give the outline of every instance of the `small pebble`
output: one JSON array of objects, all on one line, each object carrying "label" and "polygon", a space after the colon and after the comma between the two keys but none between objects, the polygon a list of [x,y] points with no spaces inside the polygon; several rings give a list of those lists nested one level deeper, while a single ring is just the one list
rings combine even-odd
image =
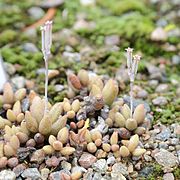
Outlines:
[{"label": "small pebble", "polygon": [[61,164],[62,169],[70,171],[72,166],[71,165],[71,164],[66,161],[62,161]]},{"label": "small pebble", "polygon": [[11,79],[12,83],[14,84],[17,89],[24,88],[25,84],[25,78],[22,76],[16,76],[12,78]]},{"label": "small pebble", "polygon": [[80,158],[79,160],[79,164],[83,167],[87,169],[88,168],[95,162],[96,162],[97,158],[96,160],[96,157],[91,154],[87,153],[83,153]]},{"label": "small pebble", "polygon": [[40,150],[36,150],[35,153],[34,151],[30,159],[31,162],[34,162],[40,164],[44,161],[45,158],[45,154],[43,150],[42,149],[38,149]]},{"label": "small pebble", "polygon": [[8,160],[7,162],[7,157],[1,157],[0,160],[0,169],[3,168],[5,168],[7,164]]},{"label": "small pebble", "polygon": [[156,153],[154,157],[157,162],[161,165],[167,168],[168,168],[172,167],[176,165],[178,161],[177,157],[176,157],[171,153],[166,150],[162,149],[159,149],[161,150],[157,153]]},{"label": "small pebble", "polygon": [[13,64],[5,62],[4,63],[4,67],[6,72],[10,75],[11,75],[15,74],[16,70],[14,66],[13,65]]},{"label": "small pebble", "polygon": [[143,99],[147,98],[148,94],[149,93],[145,90],[140,90],[139,92],[138,90],[137,97],[140,98],[145,98]]},{"label": "small pebble", "polygon": [[164,32],[164,29],[160,27],[157,27],[151,34],[151,40],[156,41],[166,41],[167,37],[167,34],[165,30]]},{"label": "small pebble", "polygon": [[174,176],[173,173],[167,173],[163,175],[163,180],[174,180]]},{"label": "small pebble", "polygon": [[32,43],[26,43],[24,44],[23,45],[23,50],[27,52],[35,53],[39,51],[38,50],[36,46]]},{"label": "small pebble", "polygon": [[159,85],[158,85],[155,91],[158,93],[164,93],[168,91],[169,89],[169,88],[168,84],[161,84]]},{"label": "small pebble", "polygon": [[28,9],[28,14],[35,20],[37,20],[43,17],[45,13],[44,13],[43,9],[42,9],[39,7],[30,7],[32,8]]},{"label": "small pebble", "polygon": [[8,159],[8,163],[7,161],[9,167],[12,168],[16,167],[18,164],[18,159],[15,157]]},{"label": "small pebble", "polygon": [[45,168],[41,169],[40,173],[41,171],[41,176],[43,180],[49,179],[48,178],[50,171],[48,168]]},{"label": "small pebble", "polygon": [[46,161],[46,165],[49,167],[57,167],[59,164],[59,160],[56,156],[52,156],[52,157],[47,159]]},{"label": "small pebble", "polygon": [[162,96],[160,96],[152,100],[152,103],[155,105],[162,106],[167,104],[168,102],[166,98]]},{"label": "small pebble", "polygon": [[158,81],[156,80],[151,80],[148,82],[150,87],[154,88],[158,85]]},{"label": "small pebble", "polygon": [[22,164],[18,164],[17,166],[13,168],[13,171],[16,175],[17,178],[26,168],[26,166],[23,162]]},{"label": "small pebble", "polygon": [[0,180],[15,180],[16,178],[16,176],[14,172],[10,170],[4,170],[0,171]]},{"label": "small pebble", "polygon": [[92,166],[92,167],[96,172],[105,173],[108,167],[105,159],[99,159],[101,160],[97,160]]},{"label": "small pebble", "polygon": [[34,180],[37,180],[41,178],[41,176],[37,168],[27,168],[29,169],[25,169],[22,174],[22,177],[25,178],[30,178]]}]

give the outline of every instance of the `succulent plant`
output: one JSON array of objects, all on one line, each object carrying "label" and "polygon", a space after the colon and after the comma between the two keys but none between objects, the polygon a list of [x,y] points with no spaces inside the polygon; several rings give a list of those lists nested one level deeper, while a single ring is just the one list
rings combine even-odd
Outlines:
[{"label": "succulent plant", "polygon": [[[122,105],[124,106],[119,106],[117,105],[113,107],[112,108],[109,113],[109,117],[110,118],[106,119],[106,123],[111,126],[122,128],[126,128],[127,130],[135,132],[136,132],[137,130],[138,134],[142,134],[146,130],[141,126],[145,120],[146,111],[143,104],[140,104],[135,108],[132,119],[131,117],[130,119],[130,109],[128,105],[126,104]],[[123,133],[123,131],[120,132]],[[125,132],[125,129],[124,130]]]},{"label": "succulent plant", "polygon": [[[18,90],[14,92],[10,84],[6,84],[5,89],[9,91],[9,93],[3,93],[2,98],[2,104],[6,112],[6,117],[0,117],[0,127],[3,132],[3,138],[0,142],[0,160],[6,165],[6,158],[17,155],[17,151],[20,145],[41,150],[47,155],[52,155],[59,154],[62,156],[73,156],[74,153],[78,158],[85,150],[93,154],[98,158],[106,158],[110,152],[114,154],[115,157],[139,156],[145,153],[145,149],[139,147],[139,136],[143,134],[146,130],[142,125],[144,122],[146,112],[145,111],[144,105],[137,105],[131,118],[131,111],[128,105],[124,104],[123,99],[117,99],[118,91],[118,86],[116,82],[111,79],[105,83],[103,81],[99,76],[90,77],[87,71],[83,70],[76,75],[72,74],[68,75],[68,80],[72,91],[74,91],[74,98],[64,98],[63,102],[58,102],[53,105],[49,103],[47,105],[47,111],[45,112],[46,101],[40,97],[32,90],[28,95],[24,88]],[[98,123],[94,126],[91,125],[91,117],[100,113],[104,106],[106,106],[110,108],[105,121],[107,123],[106,127],[111,127],[115,130],[112,132],[108,131],[104,133],[98,128]],[[24,99],[28,100],[29,105],[24,111],[22,107]],[[86,95],[82,96],[80,92],[86,90]],[[3,100],[7,95],[10,96],[8,101]],[[110,88],[113,92],[112,94],[109,92]],[[108,139],[105,138],[107,135]]]},{"label": "succulent plant", "polygon": [[114,101],[118,94],[119,88],[118,90],[118,86],[116,82],[117,81],[112,80],[111,78],[105,85],[102,91],[102,95],[105,102],[105,104],[106,104],[110,106]]}]

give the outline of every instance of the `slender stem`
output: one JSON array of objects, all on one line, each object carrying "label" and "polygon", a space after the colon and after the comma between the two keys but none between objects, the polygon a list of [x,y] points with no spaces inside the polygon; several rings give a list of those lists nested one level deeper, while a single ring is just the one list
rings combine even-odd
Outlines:
[{"label": "slender stem", "polygon": [[131,115],[130,113],[131,117],[132,119],[133,113],[133,89],[134,81],[130,81],[130,105]]},{"label": "slender stem", "polygon": [[48,60],[49,59],[45,58],[45,108],[44,113],[45,115],[48,111]]}]

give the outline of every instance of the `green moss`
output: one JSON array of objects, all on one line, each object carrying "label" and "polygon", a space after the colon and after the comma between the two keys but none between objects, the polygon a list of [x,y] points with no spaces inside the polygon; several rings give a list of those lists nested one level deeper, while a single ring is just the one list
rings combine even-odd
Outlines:
[{"label": "green moss", "polygon": [[96,31],[97,31],[101,34],[107,35],[112,34],[118,34],[123,37],[124,36],[127,38],[138,37],[147,36],[153,29],[153,25],[152,21],[147,18],[143,16],[138,13],[130,13],[132,14],[125,15],[120,18],[118,17],[107,17],[97,23],[97,27]]},{"label": "green moss", "polygon": [[162,180],[163,170],[161,165],[157,164],[153,164],[153,174],[150,174],[147,179],[150,180],[154,180],[158,178],[158,180]]},{"label": "green moss", "polygon": [[55,101],[53,102],[59,102],[63,101],[64,98],[68,96],[67,95],[65,91],[59,93],[57,93],[59,94],[55,96],[53,100]]},{"label": "green moss", "polygon": [[112,13],[116,15],[120,15],[127,12],[132,11],[139,11],[144,13],[147,12],[147,8],[145,4],[144,4],[142,0],[141,1],[137,0],[120,0],[122,1],[116,0],[110,0],[112,1],[106,0],[97,0],[98,4],[110,10]]},{"label": "green moss", "polygon": [[154,120],[155,118],[154,125],[158,119],[159,120],[164,124],[168,124],[177,123],[177,122],[180,123],[180,111],[179,113],[180,105],[180,101],[176,99],[175,100],[172,98],[176,96],[172,93],[172,97],[167,96],[165,97],[169,98],[169,102],[166,106],[162,107],[162,111],[160,112],[155,111],[156,107],[152,106],[152,110],[156,113],[154,113]]},{"label": "green moss", "polygon": [[[54,21],[53,26],[53,31],[58,31],[62,29],[63,28],[71,27],[74,23],[76,20],[76,15],[79,10],[80,6],[81,7],[79,2],[78,0],[75,0],[71,1],[65,1],[63,5],[63,8],[64,9],[59,8],[53,21]],[[67,15],[63,18],[62,16],[63,10],[67,11]]]},{"label": "green moss", "polygon": [[180,168],[176,168],[173,172],[174,175],[177,180],[180,179]]},{"label": "green moss", "polygon": [[99,66],[100,66],[101,71],[100,71],[101,73],[114,75],[114,74],[116,71],[120,66],[122,62],[122,60],[124,57],[123,53],[118,51],[114,52],[109,52],[109,55],[108,53],[106,58],[101,61]]},{"label": "green moss", "polygon": [[13,30],[9,30],[11,29],[3,31],[0,35],[0,46],[4,45],[5,44],[9,43],[15,40],[17,36],[17,32]]},{"label": "green moss", "polygon": [[21,18],[21,11],[19,7],[15,5],[14,6],[10,6],[6,4],[7,5],[2,4],[0,8],[0,18],[1,16],[0,26],[2,27],[11,25],[12,23],[20,20]]},{"label": "green moss", "polygon": [[[143,176],[138,177],[138,180],[154,180],[159,179],[157,180],[162,180],[162,177],[164,173],[163,172],[162,166],[158,165],[160,164],[152,163],[148,164],[150,163],[146,164],[145,163],[145,167],[149,166],[147,167],[152,168],[152,169],[151,173],[150,171],[148,175],[144,174],[143,175]],[[141,176],[141,173],[140,174]]]},{"label": "green moss", "polygon": [[10,28],[21,29],[25,24],[28,25],[32,23],[33,21],[30,16],[29,17],[26,11],[29,7],[33,5],[34,2],[32,0],[24,1],[13,0],[13,3],[12,0],[6,0],[4,1],[0,1],[0,18],[1,16],[0,27],[1,27],[0,31],[2,31],[8,28]]},{"label": "green moss", "polygon": [[144,60],[143,60],[139,63],[138,68],[138,72],[144,72],[146,69],[146,64]]},{"label": "green moss", "polygon": [[100,36],[104,36],[114,34],[121,35],[119,36],[123,38],[121,39],[131,39],[131,41],[135,40],[137,38],[143,38],[147,37],[148,38],[154,27],[152,20],[138,13],[129,13],[131,14],[124,15],[120,17],[112,16],[107,16],[102,19],[98,19],[96,22],[96,28],[93,30],[84,30],[82,33],[82,29],[79,33],[83,35],[87,35],[91,34],[95,37],[93,39],[99,38],[97,37]]},{"label": "green moss", "polygon": [[14,64],[19,64],[23,66],[19,69],[18,70],[19,73],[23,75],[27,75],[25,76],[29,78],[35,77],[35,70],[39,67],[40,67],[42,60],[42,54],[39,52],[36,53],[24,52],[20,46],[19,47],[13,48],[4,47],[1,49],[1,53],[4,60],[7,62]]}]

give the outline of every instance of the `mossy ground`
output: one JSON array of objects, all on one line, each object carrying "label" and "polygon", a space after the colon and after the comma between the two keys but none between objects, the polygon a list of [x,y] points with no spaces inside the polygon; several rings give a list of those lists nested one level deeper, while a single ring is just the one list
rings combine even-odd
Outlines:
[{"label": "mossy ground", "polygon": [[[163,176],[164,172],[163,171],[163,167],[161,165],[154,163],[150,163],[152,164],[148,164],[148,167],[152,167],[152,172],[146,177],[139,177],[138,180],[146,180],[144,179],[151,180],[163,180]],[[175,180],[178,180],[180,177],[180,170],[178,167],[174,169],[173,172],[172,172],[175,178]]]}]

